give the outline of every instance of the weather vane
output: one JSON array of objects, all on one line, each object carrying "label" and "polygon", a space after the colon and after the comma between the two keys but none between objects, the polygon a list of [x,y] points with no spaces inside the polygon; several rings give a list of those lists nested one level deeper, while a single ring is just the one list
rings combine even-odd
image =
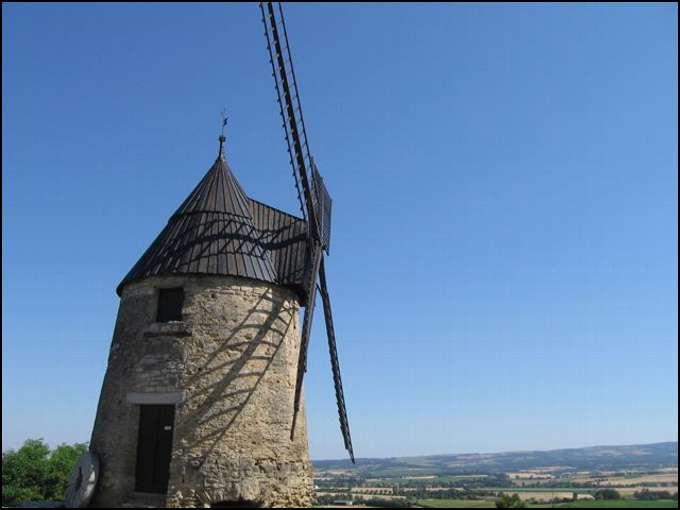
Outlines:
[{"label": "weather vane", "polygon": [[221,115],[221,134],[219,138],[220,143],[220,147],[219,152],[221,158],[224,153],[224,143],[226,140],[224,133],[224,131],[228,121],[228,117],[226,114],[226,108],[223,108]]},{"label": "weather vane", "polygon": [[224,136],[224,130],[226,126],[228,121],[228,117],[226,114],[226,108],[223,108],[222,112],[221,113],[221,136]]}]

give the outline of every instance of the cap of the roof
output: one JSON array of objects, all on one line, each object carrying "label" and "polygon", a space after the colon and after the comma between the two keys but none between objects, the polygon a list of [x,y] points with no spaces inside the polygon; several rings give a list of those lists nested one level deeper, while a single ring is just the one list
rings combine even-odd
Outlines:
[{"label": "cap of the roof", "polygon": [[223,158],[219,157],[196,187],[175,212],[173,217],[185,214],[192,214],[204,212],[227,214],[247,218],[252,224],[252,219],[248,198]]},{"label": "cap of the roof", "polygon": [[[196,187],[170,218],[165,227],[117,287],[119,296],[126,283],[153,276],[179,274],[201,274],[241,276],[275,284],[279,280],[267,241],[253,220],[252,202],[243,191],[221,154]],[[299,245],[299,238],[293,242]],[[301,266],[298,260],[295,266]]]}]

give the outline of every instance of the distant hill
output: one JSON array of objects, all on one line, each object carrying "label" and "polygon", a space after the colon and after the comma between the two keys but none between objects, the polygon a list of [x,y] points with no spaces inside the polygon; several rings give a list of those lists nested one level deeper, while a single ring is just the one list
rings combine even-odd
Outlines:
[{"label": "distant hill", "polygon": [[538,468],[559,467],[563,470],[577,470],[588,471],[599,470],[654,469],[664,467],[676,467],[678,463],[678,442],[665,442],[645,445],[600,446],[542,451],[525,451],[484,454],[458,454],[386,458],[357,458],[357,465],[353,466],[349,460],[325,460],[312,462],[316,470],[342,469],[355,470],[357,474],[376,476],[396,476],[407,472],[419,475],[432,475],[478,473],[495,473]]}]

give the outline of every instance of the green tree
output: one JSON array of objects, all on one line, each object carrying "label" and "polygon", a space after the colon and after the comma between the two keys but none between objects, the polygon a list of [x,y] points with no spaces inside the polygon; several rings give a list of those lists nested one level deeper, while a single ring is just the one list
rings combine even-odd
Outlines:
[{"label": "green tree", "polygon": [[620,493],[614,489],[602,489],[596,491],[593,495],[596,500],[616,500],[621,499]]},{"label": "green tree", "polygon": [[526,502],[522,501],[518,494],[512,494],[512,496],[502,493],[499,498],[495,501],[496,508],[502,509],[513,508],[526,508]]},{"label": "green tree", "polygon": [[3,487],[2,500],[3,506],[26,501],[63,500],[69,476],[78,458],[86,451],[87,447],[86,443],[78,443],[71,445],[61,444],[51,451],[48,445],[41,439],[29,439],[17,450],[10,450],[2,454],[2,483]]}]

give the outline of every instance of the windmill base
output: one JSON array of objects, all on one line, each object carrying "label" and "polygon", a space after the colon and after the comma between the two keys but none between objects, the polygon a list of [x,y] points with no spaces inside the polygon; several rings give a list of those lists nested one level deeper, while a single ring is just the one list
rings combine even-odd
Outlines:
[{"label": "windmill base", "polygon": [[[101,458],[100,480],[91,507],[145,506],[150,507],[273,506],[310,506],[313,498],[312,470],[309,458],[304,407],[298,416],[294,440],[289,439],[300,338],[298,302],[293,292],[282,287],[243,278],[185,275],[150,278],[125,285],[122,296],[90,447]],[[158,322],[159,289],[182,287],[184,296],[180,321]]]}]

